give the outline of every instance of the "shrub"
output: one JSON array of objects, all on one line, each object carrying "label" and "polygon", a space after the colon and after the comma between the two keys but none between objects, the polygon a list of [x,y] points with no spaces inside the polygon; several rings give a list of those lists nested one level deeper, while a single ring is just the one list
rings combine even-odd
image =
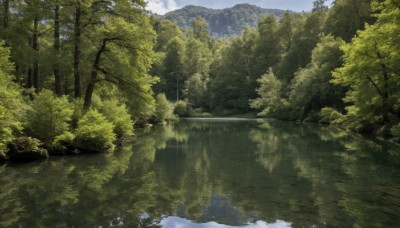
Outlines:
[{"label": "shrub", "polygon": [[179,100],[174,104],[175,108],[174,109],[174,113],[180,117],[186,117],[190,116],[190,108],[188,104],[187,100]]},{"label": "shrub", "polygon": [[48,154],[47,150],[42,148],[42,143],[37,139],[29,137],[22,137],[18,138],[8,145],[9,150],[7,154],[8,155],[10,160],[19,160],[17,161],[26,160],[31,160],[47,158]]},{"label": "shrub", "polygon": [[78,149],[84,152],[102,152],[111,151],[115,148],[113,143],[117,137],[116,136],[113,131],[114,129],[114,125],[108,121],[104,116],[95,109],[91,109],[84,115],[82,119],[78,121],[78,126],[75,133],[76,136],[75,141]]},{"label": "shrub", "polygon": [[324,123],[339,123],[342,118],[343,120],[343,114],[342,114],[335,109],[330,107],[325,107],[321,109],[318,115],[320,119],[319,122]]},{"label": "shrub", "polygon": [[114,132],[118,138],[126,138],[131,136],[134,134],[133,130],[133,126],[134,124],[128,111],[125,105],[119,105],[117,100],[106,100],[102,102],[102,107],[100,108],[100,112],[105,116],[107,120],[111,122],[114,126]]},{"label": "shrub", "polygon": [[21,88],[17,84],[13,82],[15,79],[12,73],[14,71],[14,67],[9,59],[10,55],[10,49],[5,47],[4,42],[0,40],[0,159],[4,159],[6,155],[7,148],[7,144],[13,141],[23,128],[22,125],[22,118],[25,117],[25,113],[27,106],[24,101],[21,92]]},{"label": "shrub", "polygon": [[52,146],[53,152],[64,153],[71,152],[75,150],[75,145],[74,141],[75,139],[75,135],[70,132],[64,132],[64,133],[56,137],[52,144]]},{"label": "shrub", "polygon": [[66,97],[56,97],[52,91],[47,90],[43,90],[39,95],[37,95],[32,103],[32,109],[28,112],[27,123],[30,134],[34,137],[39,139],[44,142],[46,146],[50,146],[55,138],[57,136],[62,134],[67,131],[69,126],[68,123],[71,119],[74,111],[72,105],[68,101]]},{"label": "shrub", "polygon": [[165,121],[166,120],[171,120],[175,118],[174,113],[174,105],[168,101],[165,95],[166,94],[158,94],[156,97],[156,102],[155,117],[155,121],[159,123],[161,123]]}]

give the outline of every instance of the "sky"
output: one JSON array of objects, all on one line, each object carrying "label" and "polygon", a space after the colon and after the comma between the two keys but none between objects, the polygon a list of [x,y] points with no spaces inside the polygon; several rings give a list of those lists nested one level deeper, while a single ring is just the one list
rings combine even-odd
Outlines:
[{"label": "sky", "polygon": [[[289,10],[300,12],[303,11],[309,11],[312,9],[314,0],[147,0],[148,2],[147,9],[155,13],[162,15],[166,13],[183,7],[187,5],[192,5],[203,6],[209,8],[219,9],[232,7],[237,4],[247,3],[259,6],[263,8],[267,8]],[[329,5],[334,0],[328,0],[327,5]]]},{"label": "sky", "polygon": [[[164,227],[171,227],[182,228],[186,227],[199,228],[233,228],[233,226],[231,226],[215,223],[217,222],[199,223],[195,223],[189,220],[173,216],[165,218],[161,221],[161,225]],[[284,221],[278,220],[274,223],[267,223],[262,221],[258,221],[255,223],[250,223],[241,227],[245,228],[286,228],[291,227],[291,223],[286,222]]]}]

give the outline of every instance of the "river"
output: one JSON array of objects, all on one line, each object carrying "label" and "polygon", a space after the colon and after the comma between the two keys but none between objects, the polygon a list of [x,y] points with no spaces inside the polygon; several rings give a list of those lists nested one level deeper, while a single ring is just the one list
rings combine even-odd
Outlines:
[{"label": "river", "polygon": [[400,223],[400,148],[392,143],[373,139],[367,139],[330,126],[268,120],[240,119],[211,119],[184,119],[177,123],[137,131],[138,138],[111,154],[93,154],[76,156],[54,157],[47,160],[21,164],[9,164],[0,166],[0,227],[197,227],[201,228],[250,227],[397,227]]}]

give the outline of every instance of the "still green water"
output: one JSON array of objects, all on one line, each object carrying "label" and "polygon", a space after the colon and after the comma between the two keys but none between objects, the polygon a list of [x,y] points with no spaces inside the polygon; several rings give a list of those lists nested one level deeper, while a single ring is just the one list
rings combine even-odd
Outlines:
[{"label": "still green water", "polygon": [[387,142],[370,140],[346,133],[333,127],[289,122],[234,119],[188,119],[172,125],[139,131],[137,140],[112,154],[98,154],[62,157],[54,157],[48,160],[24,164],[3,165],[0,169],[0,227],[214,227],[400,227],[400,148]]}]

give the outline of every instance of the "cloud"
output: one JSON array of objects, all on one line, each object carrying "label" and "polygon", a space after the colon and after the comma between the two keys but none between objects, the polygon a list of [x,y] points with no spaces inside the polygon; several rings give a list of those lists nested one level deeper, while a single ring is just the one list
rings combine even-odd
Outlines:
[{"label": "cloud", "polygon": [[168,12],[171,11],[178,9],[178,6],[175,0],[148,0],[147,9],[153,12],[158,14],[163,15]]},{"label": "cloud", "polygon": [[[235,227],[227,225],[216,223],[217,222],[199,223],[195,223],[189,220],[182,218],[174,216],[163,218],[160,225],[164,227],[169,227],[182,228],[186,227],[199,228],[233,228]],[[267,223],[262,221],[258,221],[254,223],[249,223],[245,225],[244,225],[240,227],[247,228],[286,228],[291,227],[291,223],[286,222],[284,221],[278,220],[274,223]]]},{"label": "cloud", "polygon": [[[287,9],[297,11],[299,12],[304,11],[309,11],[312,9],[314,0],[228,0],[230,1],[222,0],[147,0],[148,4],[147,9],[155,13],[162,15],[166,13],[183,7],[187,5],[194,5],[205,6],[203,7],[218,9],[231,7],[237,4],[242,3],[247,3],[259,6],[265,8],[274,8],[286,10]],[[330,5],[333,0],[329,0],[325,5]]]}]

